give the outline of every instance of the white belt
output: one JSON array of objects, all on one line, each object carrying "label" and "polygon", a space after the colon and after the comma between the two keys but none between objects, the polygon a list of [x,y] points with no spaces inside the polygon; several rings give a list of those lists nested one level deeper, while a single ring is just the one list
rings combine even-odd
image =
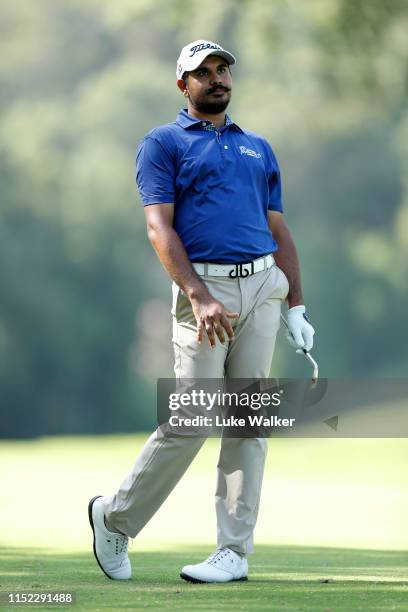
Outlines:
[{"label": "white belt", "polygon": [[196,272],[201,276],[215,276],[235,278],[240,277],[246,277],[261,271],[268,269],[274,265],[275,261],[272,253],[248,263],[226,264],[200,263],[194,263],[192,264]]}]

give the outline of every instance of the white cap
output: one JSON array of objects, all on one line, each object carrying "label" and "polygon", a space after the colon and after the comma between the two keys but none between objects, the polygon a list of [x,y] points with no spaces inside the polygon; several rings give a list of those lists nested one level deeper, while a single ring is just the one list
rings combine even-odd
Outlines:
[{"label": "white cap", "polygon": [[208,55],[216,55],[222,57],[230,64],[235,64],[236,60],[234,56],[219,45],[213,42],[205,40],[196,40],[183,47],[178,58],[177,63],[176,75],[178,79],[181,79],[184,73],[196,69],[204,60]]}]

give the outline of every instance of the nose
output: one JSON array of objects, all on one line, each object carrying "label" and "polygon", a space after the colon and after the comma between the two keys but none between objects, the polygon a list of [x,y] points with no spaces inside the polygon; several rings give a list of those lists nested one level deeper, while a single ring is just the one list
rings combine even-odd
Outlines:
[{"label": "nose", "polygon": [[222,85],[222,80],[221,76],[216,73],[214,73],[214,74],[210,76],[210,84],[213,85]]}]

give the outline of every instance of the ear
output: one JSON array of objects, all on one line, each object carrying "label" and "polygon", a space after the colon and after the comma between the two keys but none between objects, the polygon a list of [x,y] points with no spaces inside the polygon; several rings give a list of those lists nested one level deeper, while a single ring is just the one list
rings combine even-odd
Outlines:
[{"label": "ear", "polygon": [[183,94],[184,96],[188,96],[187,82],[182,79],[178,79],[177,81],[177,85],[180,90]]}]

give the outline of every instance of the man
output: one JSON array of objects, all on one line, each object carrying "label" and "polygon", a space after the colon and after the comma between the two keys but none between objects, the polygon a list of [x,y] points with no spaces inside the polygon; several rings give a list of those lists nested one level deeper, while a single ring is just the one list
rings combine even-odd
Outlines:
[{"label": "man", "polygon": [[[289,326],[297,348],[312,349],[314,330],[305,317],[297,253],[282,214],[280,174],[278,164],[270,146],[263,138],[238,126],[226,114],[232,87],[230,66],[236,62],[234,56],[211,41],[198,40],[183,48],[177,63],[177,85],[187,101],[187,109],[180,112],[175,122],[154,129],[143,139],[137,154],[137,181],[146,216],[148,236],[164,267],[173,281],[173,340],[176,378],[266,378],[269,374],[280,317],[281,302],[287,298]],[[180,479],[204,442],[203,438],[191,436],[166,436],[158,429],[148,440],[132,471],[114,496],[93,498],[89,505],[89,517],[94,535],[94,554],[103,572],[112,579],[125,579],[131,577],[131,567],[127,552],[128,537],[134,538],[157,510]],[[257,438],[225,438],[221,440],[216,497],[217,531],[217,549],[205,562],[182,568],[181,577],[192,582],[223,582],[248,579],[247,553],[252,552],[253,532],[257,517],[266,451],[266,440]]]}]

